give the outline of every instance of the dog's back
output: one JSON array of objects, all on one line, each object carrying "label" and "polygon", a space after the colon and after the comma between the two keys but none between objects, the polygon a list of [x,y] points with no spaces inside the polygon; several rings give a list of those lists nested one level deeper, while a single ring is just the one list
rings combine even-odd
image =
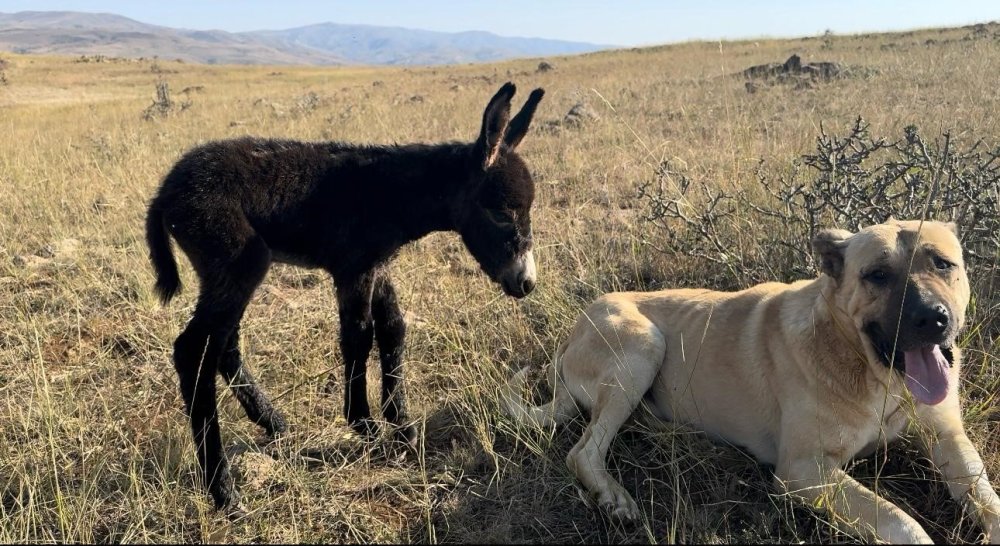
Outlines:
[{"label": "dog's back", "polygon": [[[789,293],[818,290],[817,281],[803,281],[794,284],[770,283],[735,292],[689,289],[608,294],[595,301],[580,318],[571,337],[573,341],[563,360],[562,374],[575,398],[587,397],[582,386],[607,373],[607,368],[625,365],[621,349],[623,337],[662,338],[666,348],[659,360],[656,379],[645,396],[646,405],[657,417],[692,425],[718,438],[744,446],[763,461],[773,463],[777,456],[777,438],[780,418],[779,389],[787,389],[788,385],[774,386],[767,378],[782,371],[773,368],[787,366],[789,348],[786,336],[807,337],[803,327],[811,310],[796,304],[800,299],[787,297]],[[625,332],[622,323],[631,323],[632,327]]]}]

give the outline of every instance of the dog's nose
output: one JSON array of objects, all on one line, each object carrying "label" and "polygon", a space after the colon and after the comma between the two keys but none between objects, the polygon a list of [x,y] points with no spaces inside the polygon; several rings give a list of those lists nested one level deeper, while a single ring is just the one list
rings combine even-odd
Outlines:
[{"label": "dog's nose", "polygon": [[915,316],[913,324],[917,331],[925,335],[942,335],[949,325],[949,316],[947,308],[942,303],[937,305],[925,307]]}]

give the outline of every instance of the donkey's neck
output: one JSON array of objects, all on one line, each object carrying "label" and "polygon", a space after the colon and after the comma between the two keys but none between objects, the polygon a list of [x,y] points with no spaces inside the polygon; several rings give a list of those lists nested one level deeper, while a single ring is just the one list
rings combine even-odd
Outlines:
[{"label": "donkey's neck", "polygon": [[427,145],[418,144],[370,149],[373,154],[370,158],[362,157],[359,161],[359,168],[365,170],[370,167],[372,171],[370,176],[365,176],[373,194],[375,206],[372,212],[372,220],[380,222],[383,226],[393,226],[401,238],[400,245],[420,238],[434,231],[455,230],[453,214],[457,201],[470,194],[464,186],[469,182],[470,144],[449,144]]},{"label": "donkey's neck", "polygon": [[315,229],[325,236],[302,243],[289,240],[286,255],[298,256],[300,262],[324,266],[336,276],[348,277],[362,273],[391,259],[400,247],[435,231],[456,230],[454,212],[461,209],[461,200],[469,198],[471,144],[450,144],[359,147],[340,143],[325,143],[322,153],[330,162],[325,167],[317,190],[323,194],[313,201],[313,214],[308,214]]}]

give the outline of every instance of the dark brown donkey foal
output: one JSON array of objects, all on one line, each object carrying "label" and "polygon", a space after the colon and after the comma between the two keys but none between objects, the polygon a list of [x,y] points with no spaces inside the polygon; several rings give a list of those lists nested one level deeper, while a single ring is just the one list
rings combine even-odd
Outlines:
[{"label": "dark brown donkey foal", "polygon": [[251,296],[274,260],[329,271],[336,287],[341,329],[340,342],[346,369],[344,409],[349,425],[362,434],[375,434],[366,393],[366,363],[374,338],[379,350],[382,374],[382,413],[400,439],[412,442],[416,433],[405,412],[401,364],[405,327],[393,286],[384,268],[401,246],[434,231],[456,230],[483,270],[512,297],[524,297],[536,286],[529,210],[534,198],[534,182],[525,163],[514,151],[526,133],[544,90],[534,90],[519,113],[510,120],[510,103],[516,87],[508,82],[495,94],[484,111],[480,135],[475,142],[386,146],[248,138],[210,142],[189,151],[172,168],[149,207],[146,226],[150,257],[157,274],[156,290],[166,304],[181,288],[170,235],[189,258],[200,280],[200,292],[194,315],[174,344],[174,359],[205,482],[218,508],[238,501],[222,445],[216,405],[216,371],[226,380],[250,419],[274,435],[287,429],[284,417],[272,405],[241,361],[238,343],[240,321]]}]

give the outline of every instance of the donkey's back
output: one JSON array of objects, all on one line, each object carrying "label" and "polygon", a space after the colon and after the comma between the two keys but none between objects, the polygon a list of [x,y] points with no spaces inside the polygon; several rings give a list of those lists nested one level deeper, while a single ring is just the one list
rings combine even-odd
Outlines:
[{"label": "donkey's back", "polygon": [[[431,177],[446,181],[461,179],[470,145],[462,143],[368,146],[343,143],[245,137],[204,143],[187,152],[171,169],[150,205],[149,230],[152,248],[157,230],[166,229],[191,258],[236,250],[231,235],[252,232],[262,239],[274,260],[309,267],[324,267],[332,272],[368,267],[387,258],[394,249],[419,235],[404,225],[427,195]],[[355,264],[358,252],[363,249],[365,264]],[[451,194],[456,187],[442,189]],[[448,229],[442,224],[431,229]]]}]

